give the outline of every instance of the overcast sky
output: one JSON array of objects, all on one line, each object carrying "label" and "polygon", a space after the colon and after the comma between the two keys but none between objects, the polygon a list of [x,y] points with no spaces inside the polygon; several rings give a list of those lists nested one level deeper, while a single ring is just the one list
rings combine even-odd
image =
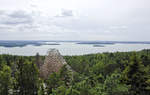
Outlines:
[{"label": "overcast sky", "polygon": [[110,40],[131,41],[150,41],[150,0],[0,0],[0,40],[104,40]]}]

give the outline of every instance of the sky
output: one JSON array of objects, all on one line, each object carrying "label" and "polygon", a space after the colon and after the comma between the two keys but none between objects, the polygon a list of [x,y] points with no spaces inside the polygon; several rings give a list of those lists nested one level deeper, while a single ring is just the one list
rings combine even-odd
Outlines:
[{"label": "sky", "polygon": [[0,0],[0,40],[80,40],[93,41],[97,40],[104,41],[150,41],[150,0]]}]

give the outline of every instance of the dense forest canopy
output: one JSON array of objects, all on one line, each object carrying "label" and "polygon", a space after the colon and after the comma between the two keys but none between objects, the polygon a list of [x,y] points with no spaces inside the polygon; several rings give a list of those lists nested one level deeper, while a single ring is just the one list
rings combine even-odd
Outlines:
[{"label": "dense forest canopy", "polygon": [[38,54],[35,56],[25,56],[5,55],[7,54],[0,55],[0,95],[150,95],[150,50],[144,50],[137,52],[121,52],[109,53],[93,54],[78,56],[64,56],[65,59],[68,65],[71,65],[72,71],[67,69],[66,65],[63,66],[59,72],[55,72],[50,75],[48,79],[43,79],[39,77],[39,66],[37,65],[40,61],[43,64],[45,56],[39,56]]}]

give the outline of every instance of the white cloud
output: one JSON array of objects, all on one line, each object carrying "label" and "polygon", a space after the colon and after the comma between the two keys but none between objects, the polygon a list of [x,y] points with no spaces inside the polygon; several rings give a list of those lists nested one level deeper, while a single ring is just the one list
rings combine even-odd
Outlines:
[{"label": "white cloud", "polygon": [[38,39],[45,40],[77,40],[76,37],[81,40],[150,40],[149,36],[150,34],[150,11],[149,0],[92,0],[52,0],[54,1],[48,0],[0,0],[0,40],[4,39],[15,40],[13,39],[21,40],[19,39],[28,40],[40,40]]}]

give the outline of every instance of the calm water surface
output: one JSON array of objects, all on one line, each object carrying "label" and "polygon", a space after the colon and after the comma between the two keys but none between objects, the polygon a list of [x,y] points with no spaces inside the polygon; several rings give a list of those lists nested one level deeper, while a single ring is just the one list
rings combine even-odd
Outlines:
[{"label": "calm water surface", "polygon": [[81,55],[95,53],[109,52],[124,51],[122,52],[127,51],[138,51],[144,49],[150,49],[150,44],[119,44],[109,45],[105,45],[105,47],[93,47],[93,45],[83,44],[78,44],[71,42],[61,42],[60,44],[62,45],[50,45],[34,46],[30,45],[23,47],[0,47],[0,54],[7,54],[20,55],[24,55],[26,56],[35,55],[38,51],[40,55],[46,55],[47,51],[51,48],[55,48],[59,50],[62,55]]}]

